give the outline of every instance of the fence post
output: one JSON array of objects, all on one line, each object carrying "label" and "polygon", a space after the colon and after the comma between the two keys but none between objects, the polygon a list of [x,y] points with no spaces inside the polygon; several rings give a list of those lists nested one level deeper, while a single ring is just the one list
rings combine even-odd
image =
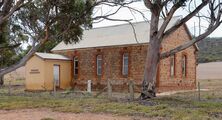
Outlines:
[{"label": "fence post", "polygon": [[88,80],[87,85],[87,92],[89,93],[93,92],[91,90],[92,81],[90,80]]},{"label": "fence post", "polygon": [[9,80],[8,90],[8,94],[10,97],[11,93],[11,80]]},{"label": "fence post", "polygon": [[53,93],[55,97],[56,95],[56,83],[54,79],[54,81],[53,84],[54,82],[53,87]]},{"label": "fence post", "polygon": [[134,100],[134,84],[133,80],[131,80],[129,81],[129,85],[130,99],[131,101]]},{"label": "fence post", "polygon": [[198,100],[200,101],[201,100],[200,95],[200,82],[198,82]]},{"label": "fence post", "polygon": [[108,94],[108,98],[111,98],[112,96],[112,88],[111,81],[109,79],[107,82]]}]

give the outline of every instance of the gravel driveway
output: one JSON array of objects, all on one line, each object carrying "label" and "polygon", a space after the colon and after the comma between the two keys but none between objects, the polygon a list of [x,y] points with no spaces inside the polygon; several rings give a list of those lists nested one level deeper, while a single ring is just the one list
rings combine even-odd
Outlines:
[{"label": "gravel driveway", "polygon": [[117,116],[109,114],[101,114],[85,113],[81,113],[77,114],[73,113],[68,113],[56,112],[52,111],[49,109],[25,109],[21,110],[0,110],[0,120],[149,120],[145,118],[144,118],[128,116]]}]

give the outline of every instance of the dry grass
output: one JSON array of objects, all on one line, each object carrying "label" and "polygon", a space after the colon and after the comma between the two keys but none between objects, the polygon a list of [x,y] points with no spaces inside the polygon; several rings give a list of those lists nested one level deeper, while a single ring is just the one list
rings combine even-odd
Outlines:
[{"label": "dry grass", "polygon": [[[58,92],[55,97],[49,92],[33,93],[27,92],[23,92],[24,88],[21,86],[13,89],[13,96],[7,96],[7,87],[1,88],[0,93],[0,109],[7,110],[21,109],[48,108],[54,111],[64,112],[81,113],[87,112],[94,113],[109,113],[117,115],[143,116],[151,118],[173,119],[176,120],[180,119],[185,120],[189,119],[193,120],[208,119],[222,119],[222,92],[221,94],[222,86],[222,80],[201,80],[201,88],[205,89],[207,88],[211,90],[207,91],[201,91],[201,101],[198,101],[198,92],[190,92],[174,94],[169,96],[163,96],[147,101],[140,102],[138,101],[130,102],[125,99],[121,99],[109,100],[105,96],[101,96],[98,98],[94,98],[89,94],[78,94],[72,91],[68,90],[64,92]],[[144,105],[144,103],[152,103],[150,104]]]},{"label": "dry grass", "polygon": [[211,79],[208,79],[204,80],[199,80],[201,88],[203,89],[218,90],[222,90],[222,79],[215,79],[211,80],[213,79],[209,80]]}]

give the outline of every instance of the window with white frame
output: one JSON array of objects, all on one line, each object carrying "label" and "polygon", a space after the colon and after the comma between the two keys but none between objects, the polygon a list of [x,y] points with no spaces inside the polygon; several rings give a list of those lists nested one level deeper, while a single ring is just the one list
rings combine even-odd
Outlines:
[{"label": "window with white frame", "polygon": [[100,76],[102,75],[102,55],[97,55],[97,75]]},{"label": "window with white frame", "polygon": [[129,54],[128,53],[124,53],[123,55],[123,59],[121,60],[123,60],[122,69],[122,74],[124,75],[128,75],[128,70],[129,58]]}]

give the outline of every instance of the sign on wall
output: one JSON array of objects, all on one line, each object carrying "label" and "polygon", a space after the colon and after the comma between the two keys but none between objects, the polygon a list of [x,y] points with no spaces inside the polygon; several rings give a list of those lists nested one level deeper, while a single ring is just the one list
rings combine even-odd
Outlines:
[{"label": "sign on wall", "polygon": [[40,74],[40,73],[39,69],[31,69],[30,74]]}]

